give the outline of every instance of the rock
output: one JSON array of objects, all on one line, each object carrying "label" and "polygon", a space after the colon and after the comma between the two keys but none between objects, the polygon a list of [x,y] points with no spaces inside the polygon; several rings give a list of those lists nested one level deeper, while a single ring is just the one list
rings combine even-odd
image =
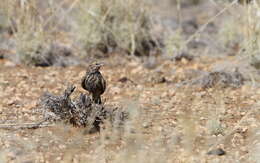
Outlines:
[{"label": "rock", "polygon": [[6,61],[5,63],[4,61],[4,66],[9,67],[15,67],[16,65],[14,62],[10,61]]},{"label": "rock", "polygon": [[210,155],[214,155],[221,156],[226,154],[226,153],[222,148],[218,148],[216,149],[211,150],[206,154]]},{"label": "rock", "polygon": [[118,81],[122,83],[126,83],[129,82],[135,85],[137,85],[134,81],[126,77],[123,77],[118,80]]},{"label": "rock", "polygon": [[174,58],[175,61],[183,61],[184,58],[186,61],[191,61],[195,58],[193,56],[185,52],[184,52],[177,54]]},{"label": "rock", "polygon": [[240,73],[238,69],[236,68],[234,72],[217,71],[211,72],[202,76],[197,79],[186,82],[188,81],[186,81],[182,84],[186,85],[187,84],[193,85],[197,85],[202,88],[211,88],[215,86],[219,86],[223,88],[230,87],[234,88],[238,88],[242,86],[244,84],[245,80],[244,76]]}]

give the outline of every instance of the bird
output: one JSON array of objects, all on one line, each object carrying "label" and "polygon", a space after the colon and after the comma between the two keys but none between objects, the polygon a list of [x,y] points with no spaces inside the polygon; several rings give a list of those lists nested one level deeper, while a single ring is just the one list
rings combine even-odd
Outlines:
[{"label": "bird", "polygon": [[103,64],[96,62],[97,63],[90,64],[87,69],[85,76],[82,79],[81,84],[82,88],[86,90],[91,94],[92,94],[92,100],[97,104],[101,104],[101,95],[105,92],[106,88],[106,81],[103,77],[99,70],[103,65]]}]

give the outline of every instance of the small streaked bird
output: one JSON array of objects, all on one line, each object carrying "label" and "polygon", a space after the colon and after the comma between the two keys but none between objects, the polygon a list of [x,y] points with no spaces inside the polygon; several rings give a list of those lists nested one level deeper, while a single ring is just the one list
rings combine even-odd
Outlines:
[{"label": "small streaked bird", "polygon": [[89,66],[85,75],[82,80],[81,84],[82,88],[86,90],[90,93],[92,94],[92,100],[97,104],[101,104],[101,95],[105,92],[106,86],[106,82],[102,75],[99,71],[100,69],[103,65],[99,63],[94,63]]}]

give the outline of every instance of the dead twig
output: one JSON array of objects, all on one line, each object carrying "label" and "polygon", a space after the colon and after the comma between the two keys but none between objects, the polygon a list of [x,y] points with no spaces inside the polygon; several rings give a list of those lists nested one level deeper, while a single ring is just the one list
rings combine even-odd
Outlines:
[{"label": "dead twig", "polygon": [[0,129],[8,129],[6,130],[15,129],[36,129],[44,127],[54,126],[52,125],[54,124],[45,120],[40,122],[34,123],[29,123],[13,124],[0,124]]}]

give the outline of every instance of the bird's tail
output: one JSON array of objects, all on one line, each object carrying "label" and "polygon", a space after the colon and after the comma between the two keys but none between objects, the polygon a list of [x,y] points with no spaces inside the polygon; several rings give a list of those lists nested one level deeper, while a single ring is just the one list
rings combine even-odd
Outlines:
[{"label": "bird's tail", "polygon": [[97,104],[101,104],[102,103],[101,100],[101,96],[99,95],[94,95],[93,93],[92,97],[93,101]]}]

